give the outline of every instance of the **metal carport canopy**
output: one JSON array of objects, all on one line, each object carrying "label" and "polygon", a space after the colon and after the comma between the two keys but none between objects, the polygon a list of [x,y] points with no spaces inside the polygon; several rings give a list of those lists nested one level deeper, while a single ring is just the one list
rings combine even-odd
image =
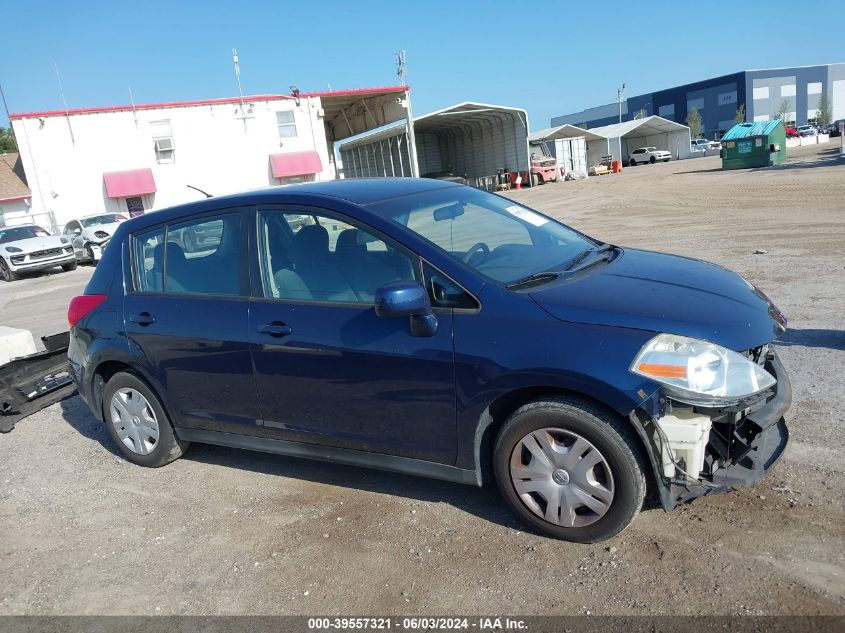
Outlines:
[{"label": "metal carport canopy", "polygon": [[[446,171],[477,178],[494,176],[499,168],[511,171],[526,171],[530,169],[528,146],[528,130],[527,113],[522,109],[474,102],[464,102],[414,118],[414,125],[419,173]],[[396,122],[341,142],[338,149],[344,160],[344,171],[352,177],[392,175],[407,175],[408,156],[406,138],[406,129],[402,122]],[[401,154],[396,152],[397,144],[403,148]]]}]

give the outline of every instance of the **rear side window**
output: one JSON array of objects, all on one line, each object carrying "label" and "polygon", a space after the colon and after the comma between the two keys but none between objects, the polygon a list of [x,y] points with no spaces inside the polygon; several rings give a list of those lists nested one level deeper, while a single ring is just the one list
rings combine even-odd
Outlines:
[{"label": "rear side window", "polygon": [[240,295],[241,239],[241,213],[220,214],[168,225],[166,232],[159,228],[135,237],[135,251],[136,287],[143,292],[161,292],[177,294],[204,294],[234,296]]},{"label": "rear side window", "polygon": [[136,277],[136,287],[143,292],[163,292],[163,254],[164,228],[160,227],[151,231],[139,235],[135,237],[134,253]]}]

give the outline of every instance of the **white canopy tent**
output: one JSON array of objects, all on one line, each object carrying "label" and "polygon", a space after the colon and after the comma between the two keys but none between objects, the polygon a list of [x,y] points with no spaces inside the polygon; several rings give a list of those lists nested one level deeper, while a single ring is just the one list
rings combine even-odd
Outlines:
[{"label": "white canopy tent", "polygon": [[[590,131],[594,134],[604,137],[607,141],[607,155],[612,155],[615,160],[620,160],[627,163],[633,150],[642,147],[654,146],[658,149],[669,151],[674,159],[682,159],[689,158],[691,151],[690,144],[691,140],[690,129],[686,126],[658,116],[650,116],[643,118],[595,128]],[[588,159],[592,157],[588,147]]]}]

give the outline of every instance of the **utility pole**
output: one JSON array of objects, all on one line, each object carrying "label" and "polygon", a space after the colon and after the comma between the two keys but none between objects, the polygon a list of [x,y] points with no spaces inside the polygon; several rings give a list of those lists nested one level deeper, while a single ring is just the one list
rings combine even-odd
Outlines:
[{"label": "utility pole", "polygon": [[66,120],[70,135],[71,141],[75,146],[75,139],[70,119],[66,101],[62,85],[58,67],[56,62],[54,62],[54,66],[58,85],[64,108]]},{"label": "utility pole", "polygon": [[234,67],[239,93],[240,107],[240,115],[238,118],[242,119],[244,127],[244,131],[247,132],[247,122],[248,114],[245,107],[243,94],[240,77],[239,58],[238,52],[236,48],[233,48],[232,51]]},{"label": "utility pole", "polygon": [[[404,98],[401,102],[405,109],[406,115],[406,132],[408,140],[408,147],[411,175],[415,178],[419,177],[418,161],[417,157],[411,101],[410,89],[408,88],[404,94]],[[407,77],[407,73],[404,50],[401,50],[396,53],[397,75],[402,86],[406,85]]]},{"label": "utility pole", "polygon": [[621,123],[622,121],[622,106],[623,96],[626,85],[624,82],[621,87],[622,88],[617,89],[618,118],[618,122]]}]

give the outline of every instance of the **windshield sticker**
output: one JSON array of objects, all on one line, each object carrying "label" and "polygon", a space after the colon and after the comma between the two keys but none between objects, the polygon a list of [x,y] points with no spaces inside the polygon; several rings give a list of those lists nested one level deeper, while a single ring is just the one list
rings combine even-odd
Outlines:
[{"label": "windshield sticker", "polygon": [[518,206],[513,205],[505,208],[506,211],[520,219],[521,219],[535,226],[541,226],[545,224],[550,220],[528,209]]}]

